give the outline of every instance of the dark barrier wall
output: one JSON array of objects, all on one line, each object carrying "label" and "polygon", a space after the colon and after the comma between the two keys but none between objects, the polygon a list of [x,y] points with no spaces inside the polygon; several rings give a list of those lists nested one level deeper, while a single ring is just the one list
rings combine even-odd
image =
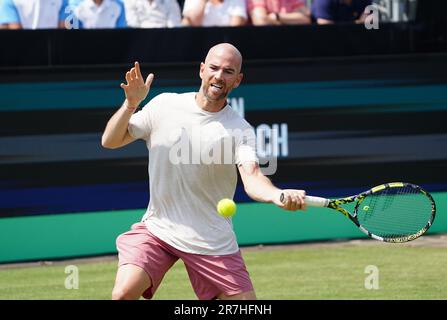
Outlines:
[{"label": "dark barrier wall", "polygon": [[209,47],[220,42],[231,42],[240,49],[246,60],[277,59],[305,57],[340,57],[364,55],[383,55],[434,52],[441,52],[447,50],[446,31],[443,24],[416,23],[412,24],[391,24],[381,23],[378,30],[368,30],[362,25],[343,24],[330,26],[303,26],[216,28],[186,28],[139,30],[134,29],[120,30],[40,30],[0,31],[0,67],[91,65],[102,65],[125,64],[135,60],[147,63],[196,62],[203,59]]}]

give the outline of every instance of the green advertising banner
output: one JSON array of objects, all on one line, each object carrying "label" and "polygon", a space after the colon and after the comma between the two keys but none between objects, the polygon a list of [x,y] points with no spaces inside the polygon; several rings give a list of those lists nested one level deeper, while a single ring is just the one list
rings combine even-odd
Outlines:
[{"label": "green advertising banner", "polygon": [[[139,221],[144,213],[143,210],[132,210],[75,214],[54,215],[31,217],[5,218],[0,219],[0,263],[9,263],[23,261],[36,261],[111,254],[116,254],[115,240],[118,235],[130,229],[132,224]],[[238,204],[237,212],[233,219],[234,227],[238,241],[241,246],[294,243],[313,241],[341,240],[363,238],[367,237],[357,227],[341,214],[328,209],[310,208],[306,211],[286,212],[271,204],[254,203]],[[447,232],[447,193],[433,193],[437,205],[438,213],[435,222],[428,234],[442,233]]]}]

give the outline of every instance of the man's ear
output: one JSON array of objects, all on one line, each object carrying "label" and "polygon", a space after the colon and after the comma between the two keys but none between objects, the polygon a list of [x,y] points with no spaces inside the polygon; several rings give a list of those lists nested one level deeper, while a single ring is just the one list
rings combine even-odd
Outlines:
[{"label": "man's ear", "polygon": [[243,78],[243,73],[239,73],[238,78],[234,86],[234,88],[237,88],[240,84]]},{"label": "man's ear", "polygon": [[202,62],[201,62],[199,71],[199,75],[200,79],[204,80],[203,79],[203,74],[205,66],[206,65]]}]

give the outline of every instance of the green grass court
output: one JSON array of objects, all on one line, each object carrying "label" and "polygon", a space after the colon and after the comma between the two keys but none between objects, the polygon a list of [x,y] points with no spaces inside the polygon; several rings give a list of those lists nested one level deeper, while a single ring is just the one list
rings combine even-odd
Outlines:
[{"label": "green grass court", "polygon": [[[447,299],[447,244],[447,240],[441,236],[435,246],[431,241],[435,236],[426,236],[407,245],[397,245],[381,243],[376,241],[316,244],[292,246],[275,246],[259,248],[243,248],[243,254],[259,299],[287,300],[314,299]],[[11,268],[3,266],[0,270],[0,299],[110,299],[116,270],[116,260],[104,259],[104,261],[60,261],[50,265],[18,267]],[[168,273],[154,298],[178,300],[196,299],[191,287],[182,262],[178,262]],[[64,284],[67,275],[64,267],[68,265],[77,265],[79,272],[79,289],[66,289]],[[368,265],[377,266],[379,271],[378,289],[365,289],[365,279],[369,274],[364,271]]]}]

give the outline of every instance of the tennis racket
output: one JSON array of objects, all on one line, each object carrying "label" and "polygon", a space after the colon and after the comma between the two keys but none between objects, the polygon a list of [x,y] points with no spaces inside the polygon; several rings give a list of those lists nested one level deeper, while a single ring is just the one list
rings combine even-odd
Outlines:
[{"label": "tennis racket", "polygon": [[[419,186],[413,184],[401,182],[394,182],[380,185],[362,193],[344,198],[331,200],[325,198],[310,196],[305,196],[305,203],[310,206],[321,207],[325,207],[336,210],[347,217],[361,229],[365,234],[374,239],[385,242],[400,243],[413,240],[421,236],[430,228],[434,221],[436,212],[436,205],[431,195]],[[341,206],[350,203],[354,203],[355,207],[352,213]],[[284,194],[281,194],[281,202],[284,202]]]}]

